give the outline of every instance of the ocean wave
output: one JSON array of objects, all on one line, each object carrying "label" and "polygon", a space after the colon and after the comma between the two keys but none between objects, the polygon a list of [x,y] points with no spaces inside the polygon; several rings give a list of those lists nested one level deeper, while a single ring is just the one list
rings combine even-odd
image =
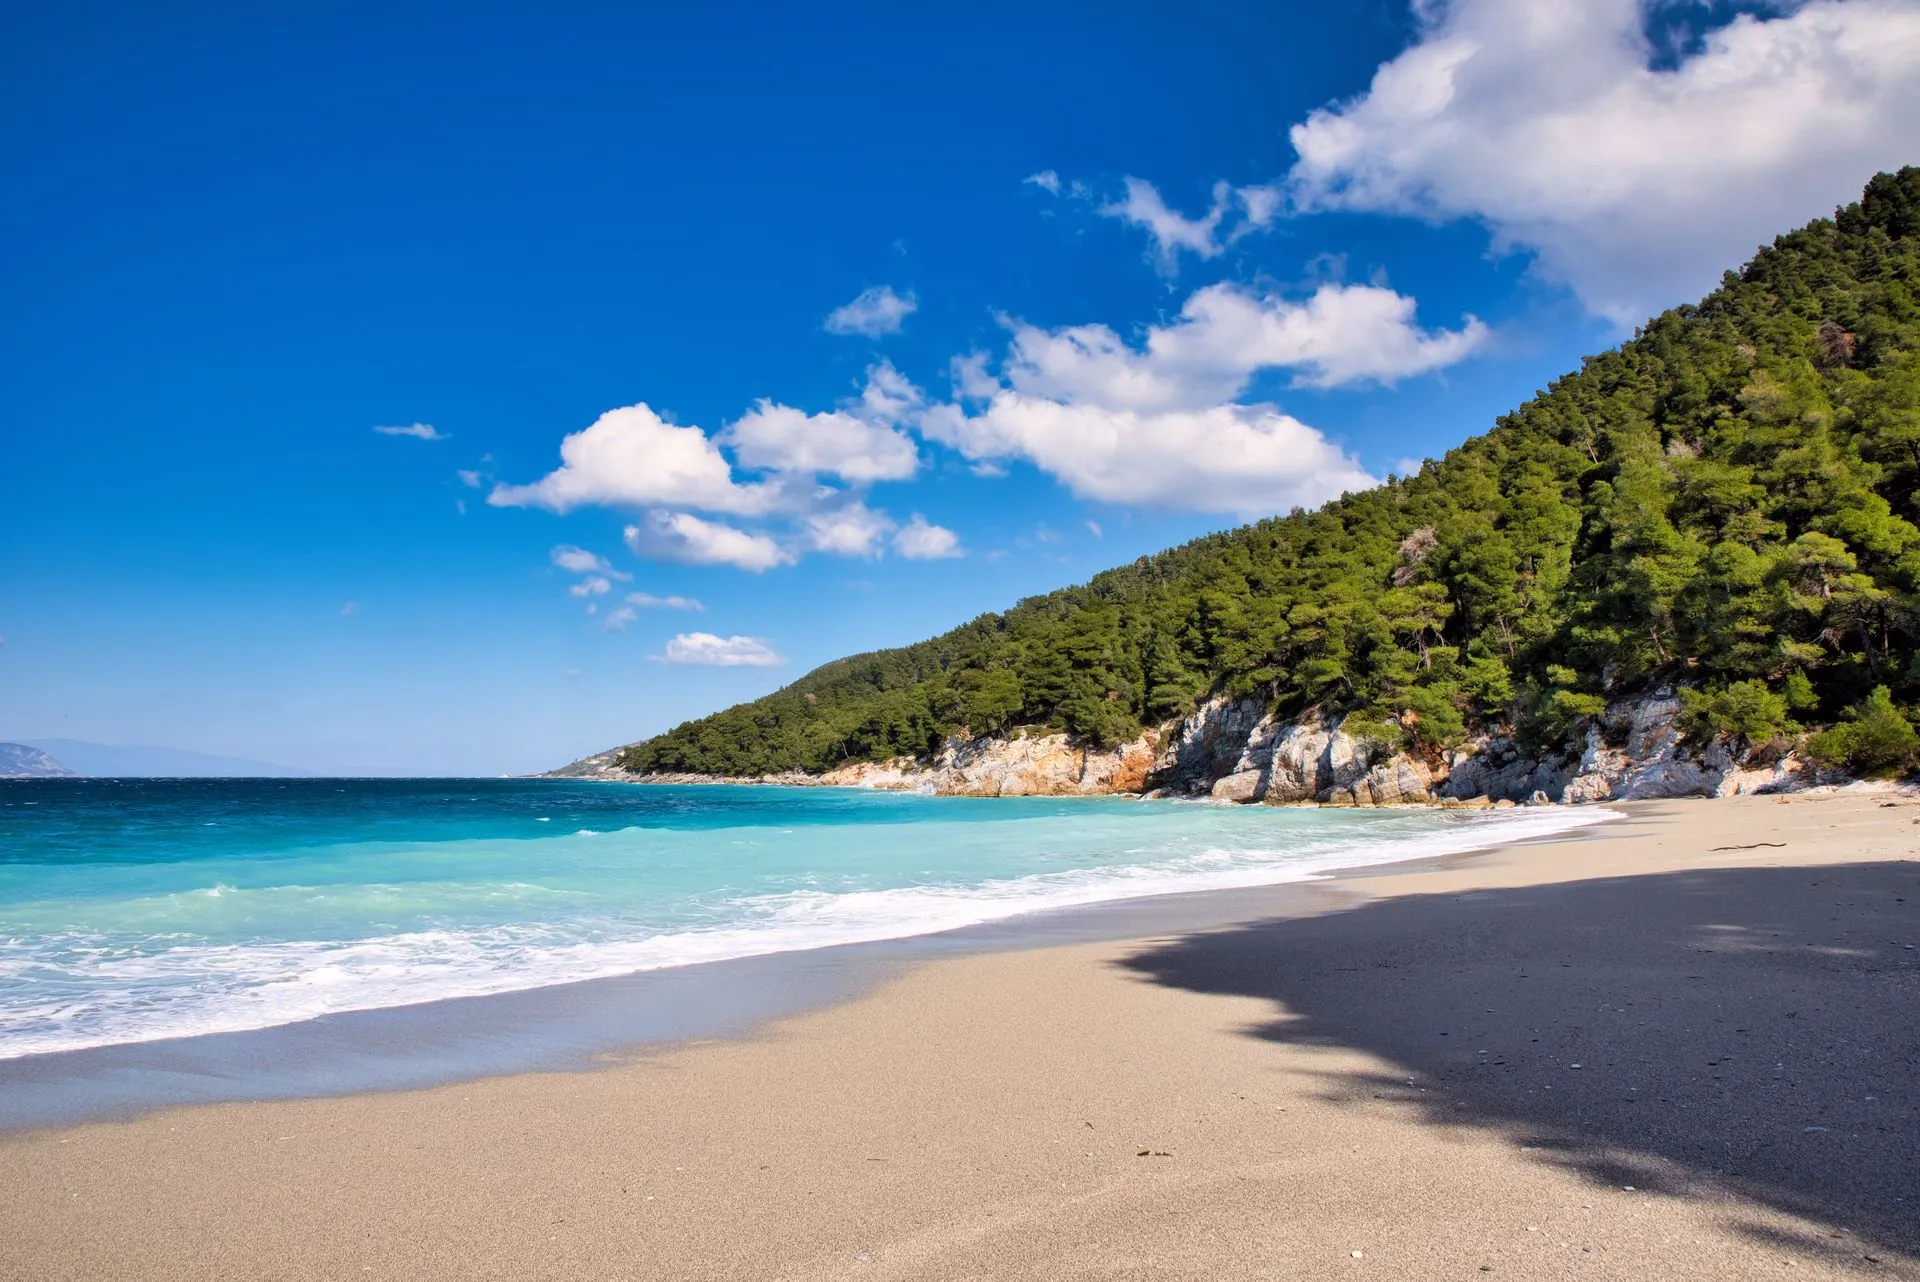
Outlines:
[{"label": "ocean wave", "polygon": [[[1035,913],[1155,895],[1315,880],[1336,869],[1431,857],[1560,833],[1613,816],[1607,811],[1546,809],[1493,815],[1410,816],[1405,824],[1377,818],[1340,837],[1334,820],[1302,846],[1210,844],[1175,856],[1036,871],[1017,876],[874,888],[834,888],[834,879],[803,875],[767,892],[733,894],[685,908],[681,916],[696,923],[677,930],[601,915],[456,928],[403,930],[354,939],[224,942],[146,936],[144,948],[119,937],[79,933],[0,937],[0,1058],[284,1025],[330,1014],[492,994],[706,962],[930,934]],[[224,901],[286,892],[284,887],[238,892],[224,882],[198,892]],[[515,893],[542,890],[529,882],[502,882]]]}]

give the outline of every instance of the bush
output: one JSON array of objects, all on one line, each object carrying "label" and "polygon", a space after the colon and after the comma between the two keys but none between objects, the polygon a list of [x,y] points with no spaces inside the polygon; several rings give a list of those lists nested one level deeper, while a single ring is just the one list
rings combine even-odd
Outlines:
[{"label": "bush", "polygon": [[1712,693],[1686,689],[1680,692],[1683,709],[1679,720],[1681,729],[1690,737],[1707,738],[1724,735],[1754,743],[1764,742],[1789,730],[1788,699],[1770,690],[1764,682],[1757,680],[1734,682]]},{"label": "bush", "polygon": [[1404,721],[1414,738],[1429,748],[1444,749],[1458,745],[1466,736],[1466,724],[1462,713],[1442,691],[1424,687],[1414,687],[1404,694],[1403,703],[1410,716]]},{"label": "bush", "polygon": [[1354,739],[1369,752],[1391,753],[1400,751],[1405,745],[1405,733],[1400,725],[1371,711],[1362,711],[1350,714],[1341,721],[1339,729]]},{"label": "bush", "polygon": [[1607,702],[1603,696],[1566,690],[1555,690],[1548,702],[1549,714],[1556,720],[1570,725],[1574,721],[1584,717],[1596,717],[1605,714]]},{"label": "bush", "polygon": [[1888,688],[1880,685],[1864,701],[1847,711],[1845,721],[1813,737],[1808,746],[1809,754],[1823,765],[1844,767],[1863,776],[1891,776],[1911,771],[1920,752],[1920,733],[1892,701]]}]

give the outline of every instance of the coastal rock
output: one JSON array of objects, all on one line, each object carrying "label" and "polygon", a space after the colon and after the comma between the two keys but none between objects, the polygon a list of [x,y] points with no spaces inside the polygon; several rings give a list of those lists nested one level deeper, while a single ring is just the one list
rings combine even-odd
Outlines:
[{"label": "coastal rock", "polygon": [[805,781],[825,785],[929,792],[937,795],[990,797],[1111,794],[1143,791],[1155,756],[1156,737],[1152,732],[1109,750],[1091,750],[1073,743],[1063,734],[949,740],[935,758],[921,763],[907,757],[879,763],[856,762]]},{"label": "coastal rock", "polygon": [[1567,784],[1565,766],[1555,755],[1531,755],[1510,738],[1502,736],[1481,736],[1458,747],[1445,756],[1445,781],[1439,791],[1443,798],[1462,800],[1479,797],[1517,802],[1541,791],[1557,797]]},{"label": "coastal rock", "polygon": [[1257,735],[1263,726],[1272,726],[1260,699],[1217,696],[1205,701],[1168,736],[1163,751],[1151,762],[1150,775],[1156,785],[1177,793],[1196,794],[1209,792],[1214,784],[1230,775],[1260,769],[1254,760],[1262,750]]},{"label": "coastal rock", "polygon": [[1506,735],[1482,734],[1433,759],[1389,752],[1344,732],[1342,719],[1316,711],[1294,719],[1275,718],[1264,695],[1211,698],[1177,722],[1110,749],[1090,749],[1059,733],[953,738],[932,758],[850,763],[817,776],[792,773],[724,780],[694,775],[630,775],[614,766],[615,752],[597,754],[554,773],[568,777],[667,783],[755,783],[844,786],[980,797],[1124,794],[1203,796],[1238,803],[1362,806],[1433,804],[1456,808],[1740,794],[1785,791],[1831,781],[1779,745],[1756,750],[1722,740],[1692,743],[1679,730],[1681,703],[1676,688],[1665,686],[1617,702],[1582,727],[1575,745],[1565,749],[1528,749]]}]

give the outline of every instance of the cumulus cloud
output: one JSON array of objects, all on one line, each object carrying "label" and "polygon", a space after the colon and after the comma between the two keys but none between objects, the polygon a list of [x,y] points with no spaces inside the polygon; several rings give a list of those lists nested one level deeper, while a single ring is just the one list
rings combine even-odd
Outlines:
[{"label": "cumulus cloud", "polygon": [[645,592],[632,592],[625,597],[626,604],[644,609],[653,608],[677,609],[704,613],[705,608],[703,603],[697,599],[678,595],[659,596]]},{"label": "cumulus cloud", "polygon": [[1314,429],[1270,405],[1221,404],[1206,409],[1145,411],[1045,398],[1006,389],[978,413],[928,417],[928,432],[970,458],[1023,457],[1058,479],[1080,497],[1107,502],[1245,514],[1271,512],[1314,502],[1377,483],[1359,464]]},{"label": "cumulus cloud", "polygon": [[914,513],[909,523],[895,532],[893,545],[897,553],[904,558],[926,560],[960,557],[964,555],[958,536],[950,529],[927,522],[921,514]]},{"label": "cumulus cloud", "polygon": [[[625,531],[628,547],[641,556],[699,564],[724,564],[760,572],[814,551],[853,556],[877,555],[897,522],[864,502],[867,486],[914,477],[920,467],[919,444],[905,428],[926,406],[924,394],[886,361],[871,366],[860,390],[832,410],[811,413],[765,399],[717,434],[669,422],[644,403],[611,411],[561,442],[561,466],[531,484],[497,484],[487,498],[494,506],[533,506],[564,513],[588,504],[639,509],[643,518]],[[627,579],[594,553],[568,546],[554,549],[555,563],[573,573]],[[748,529],[718,518],[746,518],[771,529]]]},{"label": "cumulus cloud", "polygon": [[478,470],[460,469],[455,472],[457,477],[466,487],[477,489],[482,486],[484,478]]},{"label": "cumulus cloud", "polygon": [[865,289],[853,300],[830,313],[824,325],[828,332],[845,335],[861,335],[874,338],[899,332],[907,316],[917,310],[918,304],[913,294],[899,295],[888,285]]},{"label": "cumulus cloud", "polygon": [[728,459],[702,430],[668,423],[644,403],[603,413],[592,425],[563,439],[560,450],[563,465],[537,482],[523,485],[497,484],[488,496],[490,505],[512,507],[536,506],[563,513],[584,505],[643,507],[670,505],[738,515],[762,514],[779,505],[783,488],[775,482],[737,483]]},{"label": "cumulus cloud", "polygon": [[671,664],[728,667],[740,666],[761,667],[779,666],[786,661],[764,639],[738,635],[723,638],[707,632],[692,632],[675,636],[668,642],[660,659]]},{"label": "cumulus cloud", "polygon": [[839,507],[811,514],[803,519],[803,528],[811,550],[846,556],[869,557],[877,554],[879,541],[894,528],[894,522],[883,513],[877,512],[857,501]]},{"label": "cumulus cloud", "polygon": [[1100,324],[1046,329],[1012,322],[1008,351],[996,375],[979,355],[956,361],[951,368],[958,401],[920,411],[914,419],[923,436],[955,448],[977,467],[1023,458],[1060,480],[1081,497],[1110,502],[1240,513],[1280,510],[1376,483],[1357,463],[1314,429],[1270,404],[1243,404],[1238,399],[1261,370],[1291,370],[1295,384],[1320,388],[1370,382],[1383,384],[1450,365],[1472,353],[1486,338],[1485,326],[1470,316],[1455,330],[1426,330],[1417,325],[1415,300],[1382,286],[1325,283],[1301,300],[1222,283],[1194,292],[1169,324],[1149,328],[1137,343]]},{"label": "cumulus cloud", "polygon": [[648,512],[640,523],[626,527],[625,540],[632,551],[641,557],[700,565],[727,565],[757,573],[795,561],[795,556],[767,533],[744,530],[721,522],[709,521],[688,513],[659,510]]},{"label": "cumulus cloud", "polygon": [[607,614],[602,623],[603,629],[609,631],[623,631],[638,618],[637,612],[632,606],[621,605],[616,607]]},{"label": "cumulus cloud", "polygon": [[[918,456],[914,441],[882,422],[840,410],[811,414],[762,399],[753,410],[726,428],[719,441],[733,449],[740,464],[746,468],[833,475],[854,483],[908,479],[918,470]],[[866,398],[886,403],[889,394],[870,383]],[[888,405],[885,412],[892,414],[900,411]]]},{"label": "cumulus cloud", "polygon": [[1744,13],[1705,35],[1694,52],[1663,62],[1645,31],[1647,6],[1640,0],[1423,0],[1413,6],[1423,22],[1416,43],[1378,69],[1369,88],[1355,99],[1317,110],[1290,132],[1298,158],[1286,181],[1295,208],[1357,210],[1483,220],[1501,248],[1533,251],[1538,272],[1570,286],[1590,309],[1625,327],[1670,304],[1697,297],[1772,235],[1852,199],[1871,172],[1911,162],[1920,104],[1920,9],[1908,0],[1813,0],[1767,17]]},{"label": "cumulus cloud", "polygon": [[436,441],[450,439],[450,434],[442,433],[433,426],[425,423],[416,422],[410,425],[400,426],[374,426],[373,431],[380,434],[399,437],[408,437],[428,441]]},{"label": "cumulus cloud", "polygon": [[1051,194],[1056,195],[1060,194],[1062,185],[1060,177],[1055,170],[1047,169],[1029,175],[1021,182],[1037,186]]},{"label": "cumulus cloud", "polygon": [[[1148,328],[1142,345],[1135,347],[1103,324],[1047,329],[1015,323],[1004,374],[1017,392],[1052,400],[1137,410],[1200,409],[1235,398],[1256,372],[1269,368],[1292,369],[1297,384],[1324,388],[1360,382],[1388,383],[1456,363],[1485,341],[1486,327],[1469,315],[1459,330],[1424,331],[1415,322],[1416,300],[1380,286],[1324,284],[1299,302],[1222,282],[1191,294],[1174,323]],[[970,368],[970,394],[992,393]]]},{"label": "cumulus cloud", "polygon": [[596,575],[579,581],[569,588],[570,595],[583,598],[606,595],[611,589],[612,584],[608,578]]}]

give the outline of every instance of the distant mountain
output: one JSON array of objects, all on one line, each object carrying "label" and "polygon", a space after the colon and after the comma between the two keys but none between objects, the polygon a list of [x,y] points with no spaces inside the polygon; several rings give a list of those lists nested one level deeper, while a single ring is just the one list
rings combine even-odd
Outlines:
[{"label": "distant mountain", "polygon": [[72,777],[75,773],[40,749],[20,743],[0,742],[0,779],[27,779]]},{"label": "distant mountain", "polygon": [[[312,772],[270,762],[200,753],[167,747],[109,745],[69,739],[36,739],[25,741],[25,747],[55,756],[71,768],[63,773],[102,777],[312,777]],[[0,775],[5,773],[4,757],[0,755]]]}]

